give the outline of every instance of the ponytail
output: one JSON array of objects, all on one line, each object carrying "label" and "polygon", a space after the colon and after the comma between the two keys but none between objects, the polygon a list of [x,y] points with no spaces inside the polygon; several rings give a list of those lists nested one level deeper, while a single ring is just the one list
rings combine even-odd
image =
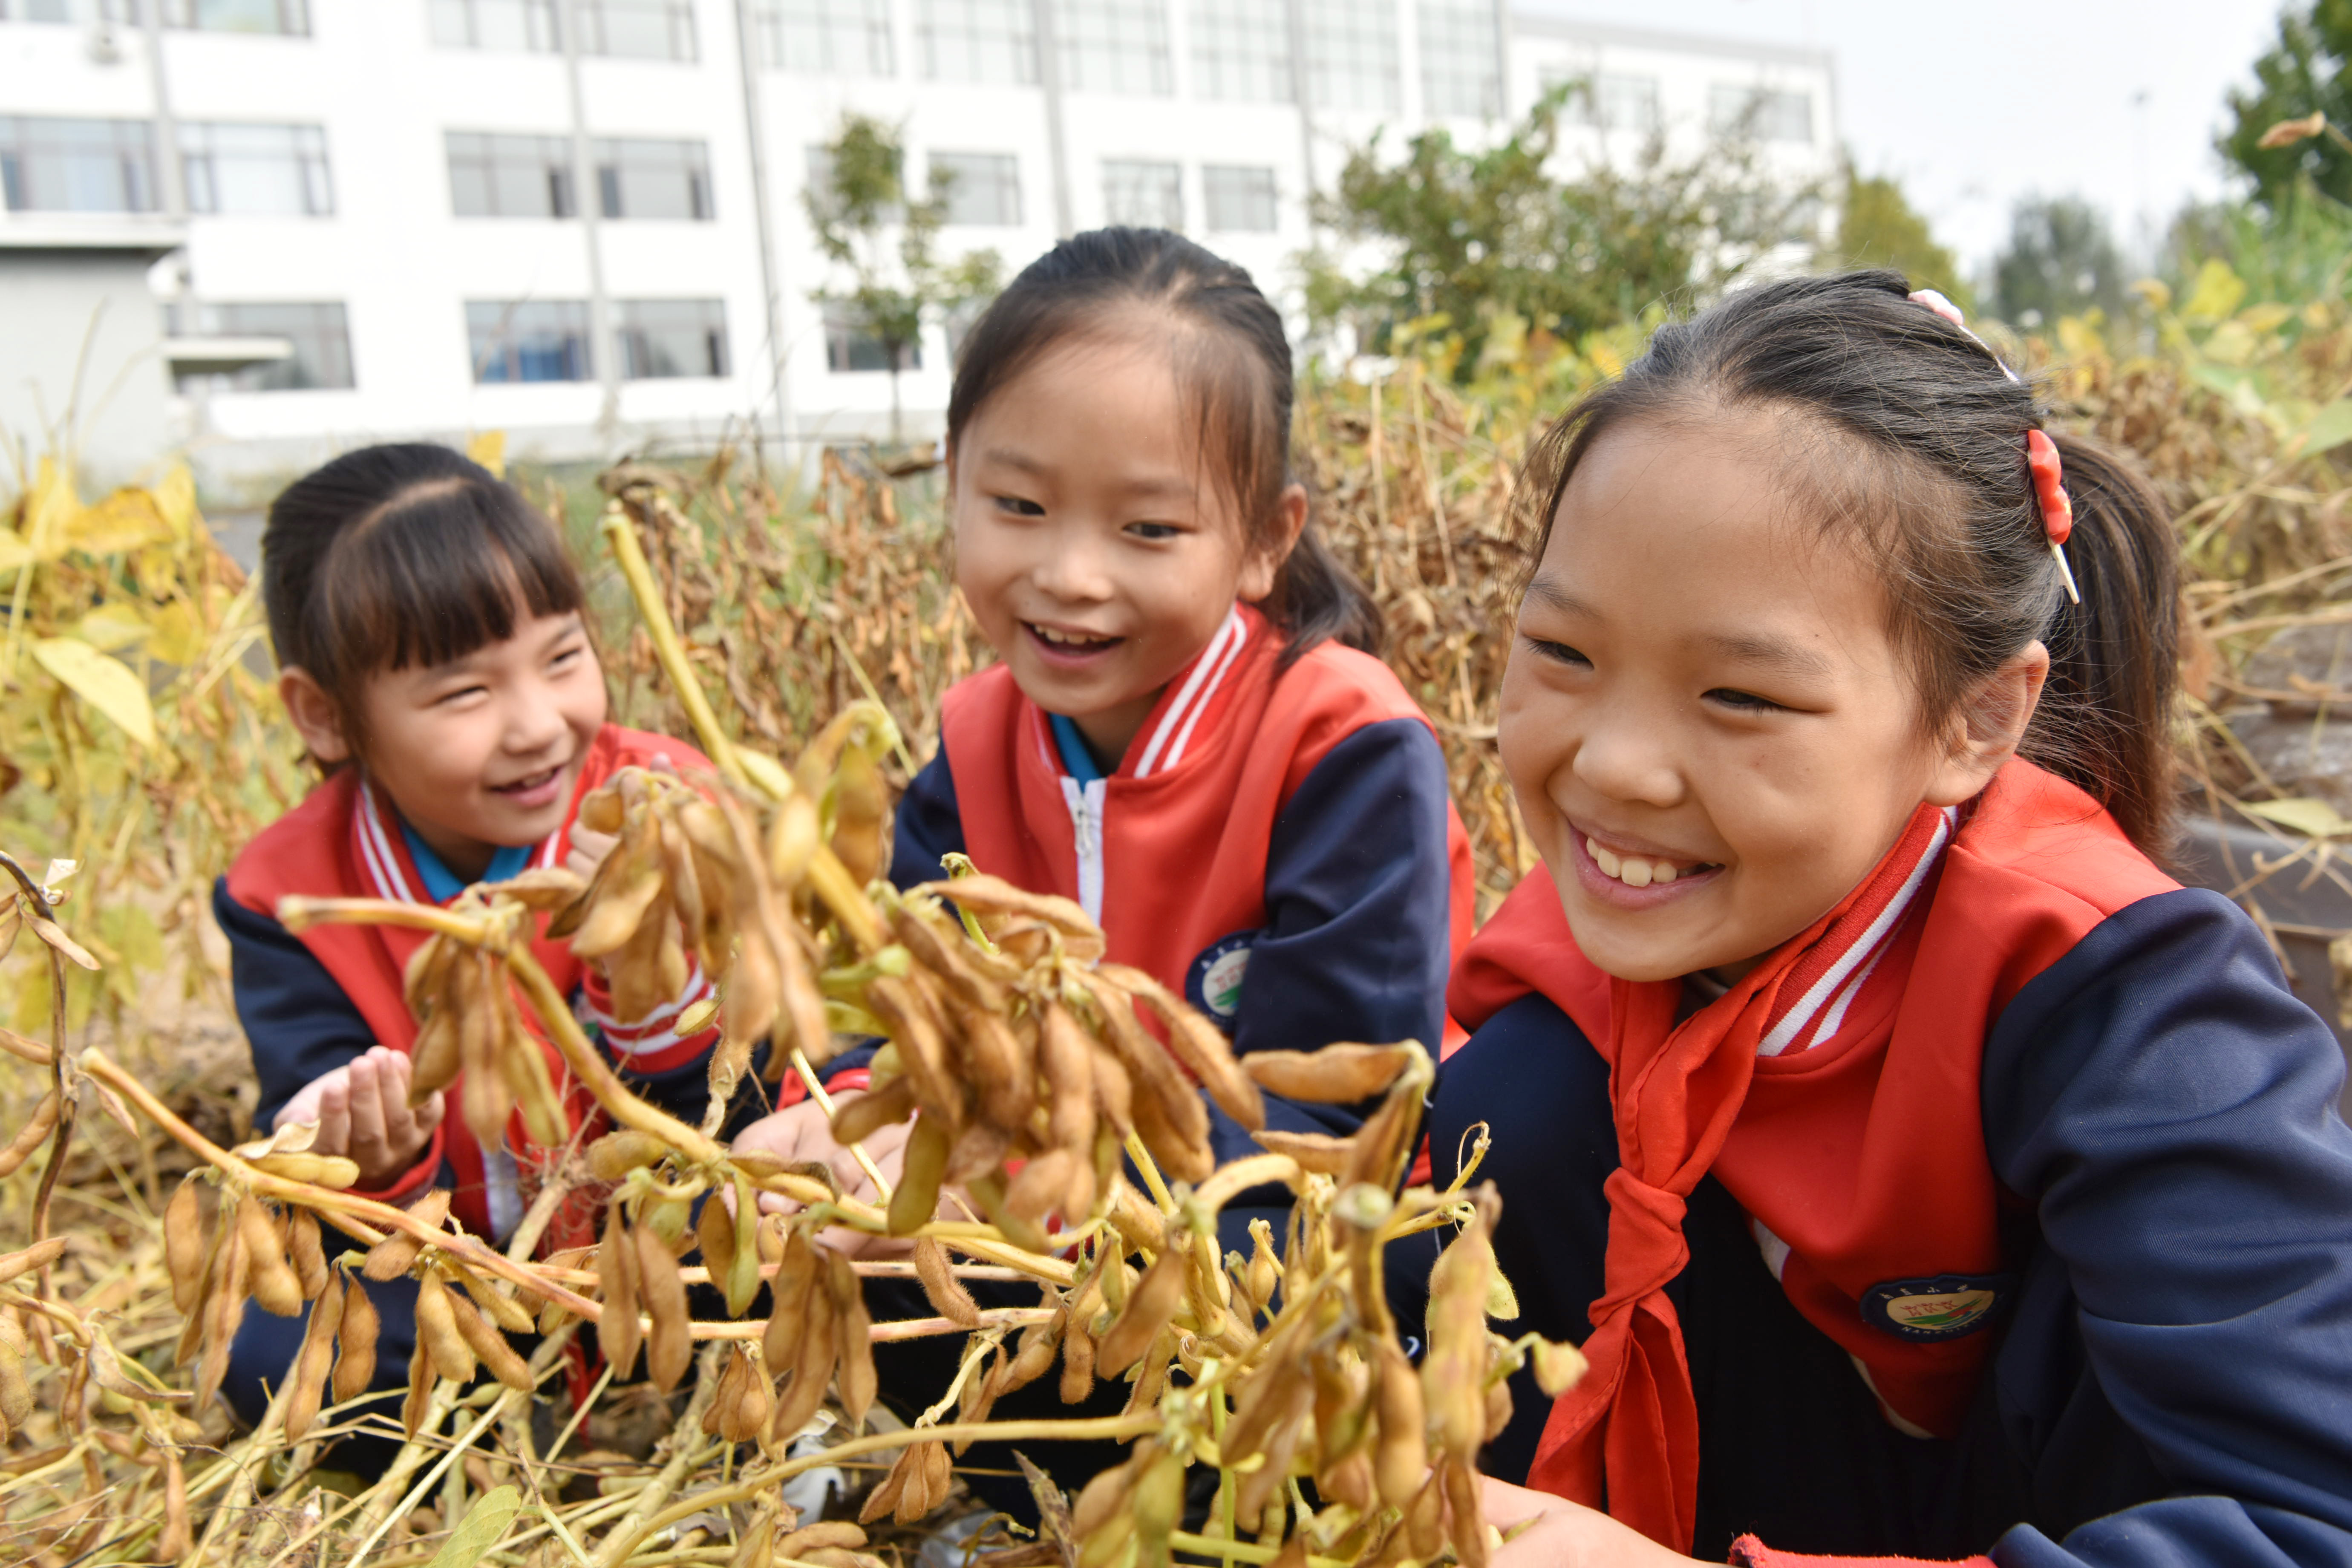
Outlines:
[{"label": "ponytail", "polygon": [[1385,626],[1381,611],[1361,581],[1324,542],[1311,518],[1278,571],[1273,591],[1260,607],[1287,640],[1276,668],[1283,670],[1319,643],[1329,639],[1379,658],[1385,644]]},{"label": "ponytail", "polygon": [[2098,798],[2135,843],[2160,860],[2170,847],[2174,784],[2172,716],[2178,684],[2179,602],[2177,542],[2167,510],[2147,479],[2120,455],[2085,437],[2055,436],[2075,524],[2065,548],[2081,595],[2080,605],[2062,605],[2043,637],[2052,658],[2048,684],[2019,752]]}]

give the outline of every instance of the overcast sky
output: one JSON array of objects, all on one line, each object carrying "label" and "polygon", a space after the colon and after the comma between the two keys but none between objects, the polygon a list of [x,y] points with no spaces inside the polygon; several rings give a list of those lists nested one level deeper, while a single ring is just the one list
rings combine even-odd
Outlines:
[{"label": "overcast sky", "polygon": [[2029,193],[2084,195],[2105,208],[2127,250],[2137,250],[2145,220],[2157,233],[2188,196],[2218,195],[2226,183],[2212,144],[2229,86],[2251,82],[2251,62],[2274,37],[2280,0],[1983,0],[1966,5],[1862,0],[1515,0],[1515,9],[1569,18],[1827,48],[1836,58],[1839,130],[1864,174],[1894,174],[1972,273],[1980,272],[2005,236],[2011,203]]}]

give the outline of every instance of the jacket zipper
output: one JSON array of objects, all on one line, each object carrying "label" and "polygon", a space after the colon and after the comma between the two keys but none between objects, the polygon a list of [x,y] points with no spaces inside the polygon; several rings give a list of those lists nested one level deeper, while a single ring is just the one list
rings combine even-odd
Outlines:
[{"label": "jacket zipper", "polygon": [[1108,781],[1099,779],[1083,783],[1065,773],[1061,778],[1063,795],[1071,817],[1078,876],[1078,900],[1089,918],[1101,923],[1104,880],[1103,818]]}]

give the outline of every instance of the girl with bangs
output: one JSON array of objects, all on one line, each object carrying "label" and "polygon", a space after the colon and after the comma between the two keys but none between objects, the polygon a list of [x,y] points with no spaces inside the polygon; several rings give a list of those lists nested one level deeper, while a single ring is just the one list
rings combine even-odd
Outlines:
[{"label": "girl with bangs", "polygon": [[[470,1233],[502,1242],[531,1200],[540,1157],[516,1115],[501,1147],[482,1148],[438,1091],[411,1105],[409,1054],[418,1028],[403,998],[403,973],[425,933],[383,925],[322,925],[290,933],[274,912],[285,895],[357,896],[445,906],[470,886],[561,863],[590,876],[612,841],[573,821],[582,797],[625,765],[709,769],[691,746],[614,725],[577,572],[551,524],[483,468],[441,446],[396,444],[348,452],[288,488],[272,505],[262,543],[264,598],[287,714],[326,775],[308,797],[245,847],[215,889],[214,910],[230,946],[234,994],[258,1078],[257,1127],[316,1122],[315,1150],[353,1159],[363,1195],[404,1205],[433,1185],[452,1188],[450,1209]],[[670,1021],[711,989],[697,966],[679,996],[643,1018],[617,1018],[604,975],[558,942],[538,942],[533,954],[591,1024],[635,1089],[692,1123],[702,1116],[715,1027],[680,1037]],[[304,1321],[246,1314],[225,1386],[240,1415],[257,1420],[299,1342]],[[415,1286],[403,1280],[366,1285],[383,1321],[375,1386],[405,1385]],[[566,1209],[548,1231],[551,1247],[588,1243],[593,1215]],[[593,1105],[577,1094],[569,1107],[576,1128]]]}]

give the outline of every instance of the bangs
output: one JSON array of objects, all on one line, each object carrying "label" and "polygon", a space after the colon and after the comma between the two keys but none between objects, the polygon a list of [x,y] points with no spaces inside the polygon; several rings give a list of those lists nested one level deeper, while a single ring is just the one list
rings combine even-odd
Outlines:
[{"label": "bangs", "polygon": [[517,635],[519,602],[532,618],[576,613],[584,607],[581,583],[554,527],[504,486],[481,486],[460,479],[416,485],[349,528],[322,563],[303,617],[315,675],[347,714],[355,712],[360,686],[374,673],[446,663]]}]

